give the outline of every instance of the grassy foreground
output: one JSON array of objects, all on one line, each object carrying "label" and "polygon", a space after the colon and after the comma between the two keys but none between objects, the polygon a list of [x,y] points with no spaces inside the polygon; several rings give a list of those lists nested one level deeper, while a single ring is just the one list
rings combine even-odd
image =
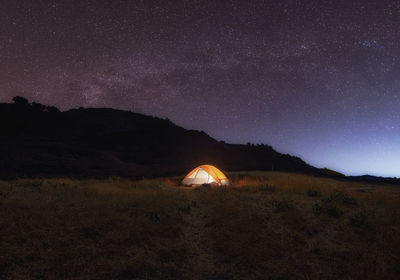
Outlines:
[{"label": "grassy foreground", "polygon": [[134,181],[117,178],[102,180],[42,179],[24,179],[9,181],[0,181],[0,279],[400,279],[400,188],[395,186],[338,181],[326,178],[319,178],[298,174],[274,172],[238,172],[227,175],[233,182],[233,187],[213,188],[208,187],[186,188],[178,186],[179,181],[174,178]]}]

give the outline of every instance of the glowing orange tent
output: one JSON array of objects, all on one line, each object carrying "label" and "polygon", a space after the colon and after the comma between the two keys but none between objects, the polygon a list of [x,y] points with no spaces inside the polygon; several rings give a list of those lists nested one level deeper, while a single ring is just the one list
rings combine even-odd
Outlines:
[{"label": "glowing orange tent", "polygon": [[220,170],[213,166],[209,165],[201,165],[192,170],[182,181],[182,184],[187,185],[195,185],[208,184],[215,183],[219,185],[228,185],[231,183],[228,179]]}]

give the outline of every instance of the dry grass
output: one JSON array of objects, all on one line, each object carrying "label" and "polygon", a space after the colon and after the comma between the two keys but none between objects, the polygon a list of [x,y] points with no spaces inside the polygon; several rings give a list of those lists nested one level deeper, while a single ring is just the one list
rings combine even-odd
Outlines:
[{"label": "dry grass", "polygon": [[340,181],[298,174],[274,172],[237,172],[228,175],[235,185],[228,188],[179,188],[176,178],[134,181],[118,178],[106,180],[33,179],[0,181],[0,279],[398,279],[400,272],[400,204],[399,187]]}]

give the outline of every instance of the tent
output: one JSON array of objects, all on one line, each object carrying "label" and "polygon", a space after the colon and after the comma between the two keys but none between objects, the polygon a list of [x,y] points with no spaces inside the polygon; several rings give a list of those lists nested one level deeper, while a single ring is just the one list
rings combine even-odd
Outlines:
[{"label": "tent", "polygon": [[219,185],[228,185],[231,183],[228,179],[220,170],[213,166],[209,165],[202,165],[197,167],[190,172],[188,174],[182,181],[182,184],[187,185],[193,185],[210,184],[215,183]]}]

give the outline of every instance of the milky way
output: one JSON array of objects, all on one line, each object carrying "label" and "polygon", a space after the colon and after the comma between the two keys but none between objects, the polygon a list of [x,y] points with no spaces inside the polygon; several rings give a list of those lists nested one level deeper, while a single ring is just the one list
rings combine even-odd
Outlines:
[{"label": "milky way", "polygon": [[400,176],[400,3],[396,1],[54,1],[12,1],[4,0],[0,12],[0,102],[9,102],[14,95],[22,95],[33,101],[57,106],[64,110],[76,107],[114,107],[167,118],[184,127],[203,130],[219,140],[237,143],[268,143],[281,152],[294,154],[319,167],[328,167],[349,174],[367,173],[388,176]]}]

